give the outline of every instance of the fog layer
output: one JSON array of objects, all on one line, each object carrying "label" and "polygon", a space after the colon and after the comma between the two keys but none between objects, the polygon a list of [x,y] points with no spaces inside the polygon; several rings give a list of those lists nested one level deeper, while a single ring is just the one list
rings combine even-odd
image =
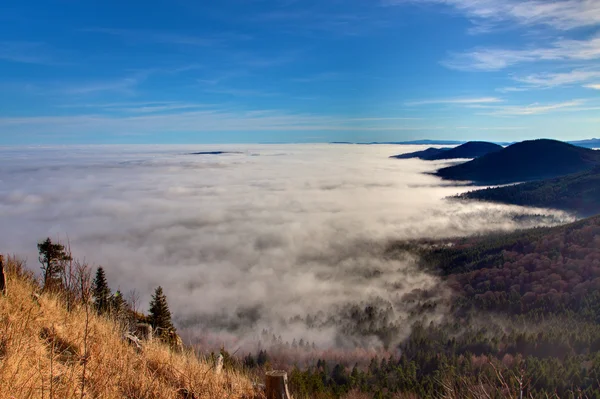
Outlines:
[{"label": "fog layer", "polygon": [[[139,290],[145,305],[157,284],[163,286],[178,327],[190,337],[196,334],[222,339],[250,337],[266,328],[288,339],[303,338],[322,346],[377,345],[401,340],[409,331],[411,313],[425,301],[436,301],[449,294],[437,278],[417,269],[413,259],[390,259],[383,256],[387,242],[405,238],[457,236],[493,230],[510,230],[538,223],[526,218],[513,218],[518,213],[534,214],[547,211],[480,203],[469,204],[446,201],[444,197],[468,190],[422,173],[448,163],[388,159],[390,155],[423,149],[417,146],[303,145],[242,146],[5,148],[0,150],[0,250],[26,256],[31,267],[37,268],[36,242],[47,236],[70,240],[75,256],[105,267],[112,290]],[[442,317],[445,312],[439,305],[426,316],[432,320]],[[240,153],[191,155],[191,152],[227,151]],[[375,318],[364,309],[370,304],[378,312]],[[568,219],[567,215],[554,212],[559,218]]]}]

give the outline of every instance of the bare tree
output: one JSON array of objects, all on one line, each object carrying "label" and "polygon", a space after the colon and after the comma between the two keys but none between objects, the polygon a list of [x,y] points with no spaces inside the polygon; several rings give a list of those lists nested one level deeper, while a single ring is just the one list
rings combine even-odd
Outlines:
[{"label": "bare tree", "polygon": [[74,261],[75,271],[75,281],[77,293],[77,298],[85,305],[89,303],[91,298],[91,287],[92,289],[91,274],[92,270],[87,263],[78,261]]}]

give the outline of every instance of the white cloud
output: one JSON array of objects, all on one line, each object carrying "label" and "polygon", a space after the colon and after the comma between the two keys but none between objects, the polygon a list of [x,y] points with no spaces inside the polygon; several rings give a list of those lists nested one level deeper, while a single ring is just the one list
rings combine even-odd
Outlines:
[{"label": "white cloud", "polygon": [[[412,259],[386,256],[386,247],[390,240],[425,237],[443,237],[532,226],[535,222],[512,217],[518,212],[534,214],[544,211],[481,203],[471,204],[444,201],[443,197],[471,189],[444,185],[435,177],[420,174],[436,166],[418,160],[398,161],[386,157],[420,147],[303,145],[269,146],[95,146],[23,149],[0,148],[0,239],[5,250],[28,257],[31,268],[37,268],[36,242],[45,237],[69,236],[75,256],[104,267],[112,290],[139,290],[146,305],[155,286],[163,286],[180,331],[202,331],[203,338],[218,333],[221,345],[227,333],[248,338],[268,327],[288,340],[306,338],[323,347],[373,343],[378,340],[353,335],[350,320],[343,312],[349,304],[382,303],[393,307],[388,321],[394,324],[394,339],[400,339],[409,331],[408,312],[418,304],[403,300],[403,295],[417,289],[429,290],[438,299],[448,293],[439,279],[420,270]],[[302,322],[289,322],[295,316],[304,318],[309,314],[317,316],[316,323],[325,327],[312,329]],[[221,156],[193,156],[186,153],[212,150],[241,151]],[[442,317],[444,310],[441,306],[430,317]]]},{"label": "white cloud", "polygon": [[600,84],[589,84],[584,86],[586,88],[588,88],[598,90],[600,90]]},{"label": "white cloud", "polygon": [[574,100],[557,103],[547,104],[534,103],[529,105],[520,106],[520,105],[515,106],[510,105],[495,107],[497,106],[481,106],[477,108],[487,108],[492,110],[492,111],[484,113],[485,115],[506,116],[519,116],[545,114],[554,111],[579,111],[588,110],[591,108],[585,108],[579,107],[585,103],[585,100],[577,99],[579,100]]},{"label": "white cloud", "polygon": [[453,69],[464,70],[472,70],[491,71],[500,70],[518,64],[545,61],[588,61],[600,59],[600,36],[595,36],[588,39],[578,40],[570,40],[562,39],[554,41],[550,47],[535,47],[524,49],[479,48],[465,52],[451,55],[447,60],[443,61],[443,65]]},{"label": "white cloud", "polygon": [[571,70],[573,71],[562,73],[548,73],[534,74],[522,77],[515,77],[514,80],[527,84],[533,87],[539,87],[543,88],[567,85],[578,84],[588,81],[592,79],[600,78],[600,71],[586,70]]},{"label": "white cloud", "polygon": [[494,97],[479,97],[475,98],[448,98],[434,99],[414,101],[410,101],[405,103],[405,105],[410,106],[428,105],[437,104],[468,104],[495,103],[502,102],[502,100],[498,98]]},{"label": "white cloud", "polygon": [[495,90],[502,93],[521,92],[526,91],[530,89],[531,88],[523,87],[502,87],[504,88],[499,88]]},{"label": "white cloud", "polygon": [[440,4],[449,6],[466,15],[479,28],[474,31],[487,31],[501,23],[514,22],[518,24],[527,26],[544,25],[560,30],[568,30],[576,28],[596,26],[600,23],[600,3],[596,0],[557,0],[551,1],[537,0],[420,0],[384,0],[385,5],[397,5],[411,3]]}]

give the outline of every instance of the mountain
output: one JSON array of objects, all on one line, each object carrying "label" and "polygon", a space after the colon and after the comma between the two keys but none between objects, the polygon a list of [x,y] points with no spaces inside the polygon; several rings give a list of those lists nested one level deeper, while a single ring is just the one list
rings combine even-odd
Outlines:
[{"label": "mountain", "polygon": [[535,207],[553,208],[573,212],[583,217],[600,214],[600,165],[589,171],[546,180],[525,183],[509,186],[484,189],[465,193],[457,197],[461,199],[476,200]]},{"label": "mountain", "polygon": [[431,147],[425,150],[392,156],[389,158],[404,159],[408,159],[417,158],[425,160],[428,160],[435,156],[439,155],[451,149],[449,148],[439,148]]},{"label": "mountain", "polygon": [[497,144],[486,142],[472,141],[453,148],[439,148],[431,147],[426,150],[392,156],[391,158],[404,159],[418,158],[424,160],[441,160],[454,159],[475,158],[494,152],[501,150],[503,147]]},{"label": "mountain", "polygon": [[398,142],[388,143],[390,144],[413,145],[459,145],[465,143],[464,141],[448,140],[434,140],[424,139],[422,140],[418,140]]},{"label": "mountain", "polygon": [[466,158],[477,158],[487,154],[499,151],[503,149],[503,147],[497,144],[487,142],[471,141],[433,156],[428,159],[433,160],[457,159]]},{"label": "mountain", "polygon": [[331,142],[328,144],[349,144],[372,145],[459,145],[465,143],[464,141],[448,140],[433,140],[423,139],[425,140],[401,141],[377,142],[359,142],[337,141]]},{"label": "mountain", "polygon": [[600,139],[596,138],[591,139],[574,141],[570,141],[569,143],[575,145],[587,148],[600,148]]},{"label": "mountain", "polygon": [[447,180],[455,180],[472,181],[477,184],[502,184],[552,178],[579,172],[591,169],[600,163],[600,152],[593,150],[554,140],[546,139],[540,139],[517,143],[503,149],[465,163],[440,169],[433,174]]}]

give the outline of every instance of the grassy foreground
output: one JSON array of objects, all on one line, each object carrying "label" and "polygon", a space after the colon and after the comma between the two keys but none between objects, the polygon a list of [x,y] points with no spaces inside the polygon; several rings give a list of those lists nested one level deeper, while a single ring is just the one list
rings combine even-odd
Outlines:
[{"label": "grassy foreground", "polygon": [[65,302],[56,294],[41,292],[38,298],[32,294],[40,291],[35,281],[14,258],[9,258],[6,267],[8,296],[0,296],[0,398],[9,399],[33,398],[66,399],[96,398],[109,399],[115,398],[146,399],[255,398],[251,379],[235,371],[225,370],[216,375],[211,362],[200,360],[192,352],[176,353],[158,341],[144,343],[141,351],[126,343],[119,324],[103,316],[98,316],[91,306],[77,303],[68,311]]}]

